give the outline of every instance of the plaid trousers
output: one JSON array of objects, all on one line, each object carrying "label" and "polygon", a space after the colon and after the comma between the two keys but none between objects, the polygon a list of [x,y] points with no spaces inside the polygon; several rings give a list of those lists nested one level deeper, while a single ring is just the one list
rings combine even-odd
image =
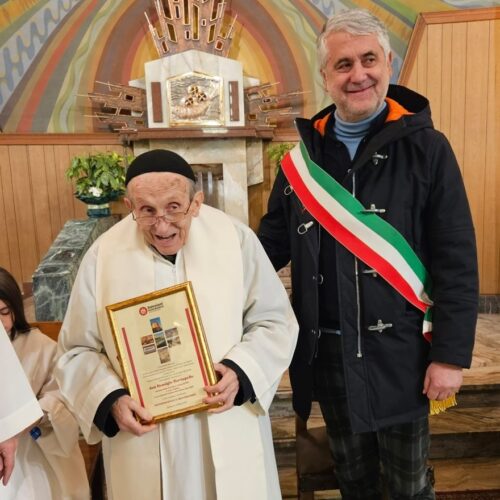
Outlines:
[{"label": "plaid trousers", "polygon": [[[379,500],[385,497],[382,492],[386,487],[391,500],[434,500],[435,496],[428,472],[427,464],[430,440],[428,416],[412,422],[395,425],[373,432],[353,434],[350,427],[343,367],[340,335],[326,333],[321,336],[314,371],[314,383],[315,397],[318,401],[326,424],[331,450],[336,466],[336,472],[343,500]],[[383,471],[385,487],[381,480],[381,467]]]}]

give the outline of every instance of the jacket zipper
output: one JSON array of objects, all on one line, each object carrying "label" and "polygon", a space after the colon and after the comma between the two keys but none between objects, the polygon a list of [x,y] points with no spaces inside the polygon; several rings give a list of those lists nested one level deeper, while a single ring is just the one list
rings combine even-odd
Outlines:
[{"label": "jacket zipper", "polygon": [[[317,285],[316,287],[316,294],[317,292],[316,302],[318,305],[316,316],[317,320],[316,323],[317,335],[315,347],[314,352],[314,358],[317,358],[319,349],[319,343],[321,335],[321,331],[319,327],[319,290]],[[321,227],[322,226],[318,225],[318,262],[316,270],[316,274],[319,275],[319,250],[321,246]]]},{"label": "jacket zipper", "polygon": [[[361,348],[361,314],[360,297],[359,274],[358,258],[354,255],[354,264],[355,278],[356,294],[357,316],[357,358],[362,358],[363,354]],[[353,172],[353,179],[352,177],[353,186],[352,193],[355,198],[356,196],[356,185],[355,172]]]}]

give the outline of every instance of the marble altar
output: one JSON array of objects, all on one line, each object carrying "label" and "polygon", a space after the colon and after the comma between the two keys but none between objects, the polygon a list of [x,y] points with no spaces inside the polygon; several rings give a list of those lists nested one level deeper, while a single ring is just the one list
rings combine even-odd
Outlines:
[{"label": "marble altar", "polygon": [[67,221],[33,274],[33,296],[35,311],[35,320],[40,321],[62,321],[67,307],[72,286],[81,261],[85,253],[98,236],[107,230],[121,218],[117,215],[112,215],[107,217],[91,218],[84,220],[73,220]]}]

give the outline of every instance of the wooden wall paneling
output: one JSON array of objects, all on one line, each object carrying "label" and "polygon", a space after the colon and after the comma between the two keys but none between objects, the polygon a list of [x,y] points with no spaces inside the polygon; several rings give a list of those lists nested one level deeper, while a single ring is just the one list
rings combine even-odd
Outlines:
[{"label": "wooden wall paneling", "polygon": [[422,16],[427,24],[442,24],[449,23],[481,21],[487,21],[495,19],[500,19],[500,7],[492,7],[488,8],[478,7],[480,8],[463,9],[459,10],[423,13]]},{"label": "wooden wall paneling", "polygon": [[425,31],[424,36],[422,37],[417,56],[418,65],[417,66],[417,86],[418,92],[424,95],[427,95],[427,89],[428,75],[427,71],[428,51],[428,26]]},{"label": "wooden wall paneling", "polygon": [[466,79],[467,35],[467,23],[452,24],[452,35],[453,57],[452,73],[451,92],[451,103],[452,101],[450,124],[450,133],[448,137],[451,143],[461,169],[463,173],[464,158],[465,126]]},{"label": "wooden wall paneling", "polygon": [[57,181],[57,189],[59,196],[59,209],[61,222],[63,226],[66,221],[75,218],[74,197],[74,186],[65,178],[65,171],[70,163],[69,145],[60,145],[58,144],[53,146],[54,154],[54,163]]},{"label": "wooden wall paneling", "polygon": [[484,277],[486,271],[483,255],[485,234],[483,225],[484,211],[484,191],[486,148],[487,102],[485,98],[488,92],[489,32],[489,22],[485,21],[468,22],[467,33],[466,99],[465,104],[465,130],[463,176],[466,185],[477,237],[479,267],[481,276]]},{"label": "wooden wall paneling", "polygon": [[5,199],[3,193],[4,187],[2,173],[2,165],[4,169],[8,162],[8,148],[5,146],[0,146],[0,266],[8,268],[10,267],[10,259],[7,235],[7,229],[5,217]]},{"label": "wooden wall paneling", "polygon": [[500,20],[490,21],[489,54],[488,66],[490,70],[488,76],[488,89],[486,99],[487,103],[486,148],[484,187],[484,202],[485,208],[483,222],[483,234],[488,236],[484,244],[483,254],[484,272],[481,277],[481,293],[490,294],[500,293],[499,287],[500,281],[500,149],[498,142],[500,135],[500,97],[496,95],[500,81],[500,64],[499,60],[500,48]]},{"label": "wooden wall paneling", "polygon": [[95,145],[91,145],[89,150],[87,152],[92,154],[97,153],[113,152],[117,152],[118,154],[122,154],[122,148],[121,146],[113,145],[97,144]]},{"label": "wooden wall paneling", "polygon": [[398,82],[411,88],[416,90],[416,74],[417,56],[421,41],[427,28],[427,24],[424,15],[420,14],[417,18],[409,41],[406,54],[403,61],[403,64],[400,71]]},{"label": "wooden wall paneling", "polygon": [[443,70],[442,63],[443,59],[442,44],[442,25],[429,25],[427,31],[427,74],[426,91],[425,95],[429,99],[431,106],[433,122],[436,129],[441,130],[441,108],[442,74]]},{"label": "wooden wall paneling", "polygon": [[[80,145],[69,145],[68,151],[69,155],[69,159],[67,165],[70,165],[71,159],[75,156],[81,156],[92,152],[92,145],[82,144]],[[73,207],[73,214],[74,214],[72,218],[77,219],[81,219],[86,218],[86,204],[74,197],[73,193],[73,189],[71,198]]]},{"label": "wooden wall paneling", "polygon": [[14,203],[13,208],[15,214],[21,264],[21,278],[22,282],[30,282],[32,277],[32,273],[38,262],[38,250],[35,236],[36,232],[34,220],[33,193],[29,175],[30,174],[28,165],[29,159],[27,146],[12,146],[10,155],[13,198]]},{"label": "wooden wall paneling", "polygon": [[498,138],[500,137],[500,96],[498,91],[500,86],[500,62],[499,58],[500,52],[500,20],[497,19],[494,24],[495,27],[494,32],[494,49],[495,71],[493,107],[490,111],[491,118],[494,122],[493,128],[490,129],[491,145],[488,152],[492,155],[490,165],[495,165],[492,184],[496,186],[494,191],[495,197],[495,203],[492,208],[492,213],[495,217],[496,250],[494,250],[494,261],[497,267],[497,273],[496,290],[491,293],[500,293],[500,146]]},{"label": "wooden wall paneling", "polygon": [[[476,231],[480,269],[480,293],[485,294],[500,294],[500,176],[500,158],[498,145],[500,112],[497,95],[500,82],[499,58],[500,50],[500,34],[498,26],[500,18],[500,8],[488,9],[468,9],[464,11],[422,14],[417,21],[400,75],[400,83],[416,90],[429,97],[432,103],[433,120],[447,136],[451,143],[461,169],[471,205]],[[435,97],[432,70],[439,49],[441,53],[441,94]],[[441,42],[434,29],[436,24],[442,25]],[[427,76],[421,66],[423,61],[429,61]]]},{"label": "wooden wall paneling", "polygon": [[11,170],[10,161],[9,148],[6,146],[0,146],[0,232],[1,236],[0,241],[0,266],[4,267],[16,277],[20,282],[21,274],[21,270],[18,241],[17,240],[17,228],[15,222],[15,215],[12,209],[13,205],[10,168]]},{"label": "wooden wall paneling", "polygon": [[66,221],[77,218],[86,218],[86,206],[74,198],[74,188],[64,175],[72,156],[92,151],[122,151],[122,145],[116,134],[0,134],[0,235],[0,265],[8,269],[14,276],[20,285],[32,279],[32,274]]},{"label": "wooden wall paneling", "polygon": [[126,205],[125,206],[124,197],[122,197],[117,200],[110,203],[110,207],[112,215],[113,214],[117,214],[123,216],[127,216],[130,212]]},{"label": "wooden wall paneling", "polygon": [[28,133],[0,134],[0,145],[23,145],[30,144],[53,145],[62,145],[79,144],[83,145],[104,144],[117,144],[118,146],[122,143],[117,133],[110,133],[100,132],[98,133],[83,133],[79,134],[59,133]]},{"label": "wooden wall paneling", "polygon": [[417,91],[417,82],[418,66],[418,62],[416,59],[414,63],[412,66],[412,70],[408,72],[406,76],[407,80],[405,82],[399,81],[400,85],[404,85],[413,90]]},{"label": "wooden wall paneling", "polygon": [[40,145],[31,145],[27,147],[29,178],[31,186],[34,219],[36,240],[35,239],[38,263],[48,250],[52,242],[52,225],[49,202],[50,192],[47,177],[44,151],[45,147]]},{"label": "wooden wall paneling", "polygon": [[454,62],[454,56],[452,42],[452,24],[444,24],[442,28],[441,51],[442,55],[441,62],[441,81],[440,104],[440,125],[439,129],[449,138],[450,137],[451,117],[452,100],[451,99],[451,88],[453,80],[452,73],[452,69]]},{"label": "wooden wall paneling", "polygon": [[54,241],[63,225],[60,209],[60,198],[58,186],[58,174],[53,145],[45,145],[43,148],[45,168],[47,183],[47,192],[49,208],[50,218],[51,241]]}]

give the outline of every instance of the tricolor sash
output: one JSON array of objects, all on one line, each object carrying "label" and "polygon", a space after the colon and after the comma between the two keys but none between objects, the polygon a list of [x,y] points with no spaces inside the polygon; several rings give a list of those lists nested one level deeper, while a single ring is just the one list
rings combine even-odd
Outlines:
[{"label": "tricolor sash", "polygon": [[[368,210],[346,189],[311,159],[304,144],[301,142],[284,157],[281,164],[284,173],[300,201],[308,211],[328,233],[364,263],[373,269],[407,300],[424,313],[423,334],[427,341],[431,342],[432,323],[431,316],[433,303],[430,297],[431,279],[424,265],[406,240],[395,228],[376,214]],[[443,401],[431,401],[431,413],[437,410],[436,406],[442,406]]]}]

